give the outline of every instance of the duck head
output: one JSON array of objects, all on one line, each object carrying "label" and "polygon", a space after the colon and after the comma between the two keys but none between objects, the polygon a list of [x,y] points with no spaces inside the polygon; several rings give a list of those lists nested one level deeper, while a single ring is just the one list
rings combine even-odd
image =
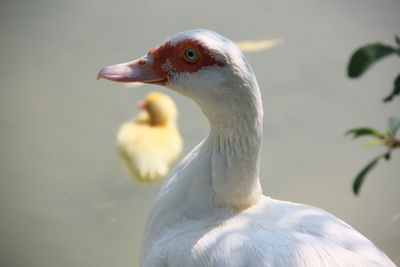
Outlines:
[{"label": "duck head", "polygon": [[178,34],[168,39],[161,45],[151,50],[143,57],[132,61],[103,68],[99,73],[97,77],[119,82],[138,82],[162,85],[191,98],[200,105],[206,115],[210,118],[220,117],[222,111],[227,111],[231,116],[240,103],[246,103],[249,97],[261,103],[258,86],[252,70],[239,48],[230,40],[210,30],[189,30]]}]

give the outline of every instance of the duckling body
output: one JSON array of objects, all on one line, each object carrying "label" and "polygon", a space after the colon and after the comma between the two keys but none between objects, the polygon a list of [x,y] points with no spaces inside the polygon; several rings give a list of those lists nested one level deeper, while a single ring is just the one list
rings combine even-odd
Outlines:
[{"label": "duckling body", "polygon": [[164,94],[156,92],[149,94],[140,106],[145,110],[138,115],[139,116],[123,124],[120,128],[117,135],[117,147],[120,156],[133,178],[137,179],[140,182],[153,182],[161,179],[166,176],[178,158],[182,149],[182,139],[176,124],[177,111],[174,103],[171,98]]}]

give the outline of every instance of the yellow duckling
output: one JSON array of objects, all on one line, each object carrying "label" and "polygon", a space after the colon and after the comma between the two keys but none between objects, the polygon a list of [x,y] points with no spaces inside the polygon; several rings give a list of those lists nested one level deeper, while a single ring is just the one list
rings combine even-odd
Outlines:
[{"label": "yellow duckling", "polygon": [[182,149],[182,139],[176,124],[177,116],[177,110],[174,101],[167,95],[157,92],[150,92],[144,100],[138,103],[138,107],[145,110],[134,119],[123,124],[120,128],[117,135],[117,146],[119,154],[132,176],[140,182],[145,183],[153,182],[161,179],[165,177],[178,159]]}]

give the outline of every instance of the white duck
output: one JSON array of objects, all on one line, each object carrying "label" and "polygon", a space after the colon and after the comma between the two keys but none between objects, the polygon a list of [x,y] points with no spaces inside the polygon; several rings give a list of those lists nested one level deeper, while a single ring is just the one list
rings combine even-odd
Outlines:
[{"label": "white duck", "polygon": [[143,57],[134,61],[107,67],[101,70],[98,77],[121,82],[143,82],[163,85],[193,99],[201,108],[208,119],[211,127],[209,135],[180,162],[161,189],[148,221],[141,256],[141,266],[330,266],[395,266],[387,256],[370,241],[343,221],[316,207],[273,199],[262,195],[259,179],[259,170],[263,112],[259,88],[254,74],[247,60],[233,42],[214,32],[207,30],[190,30],[176,35],[157,48],[151,50]]},{"label": "white duck", "polygon": [[177,114],[176,106],[173,100],[168,96],[159,92],[150,92],[144,100],[138,103],[138,107],[144,110],[138,117],[123,124],[120,128],[117,135],[117,147],[120,156],[132,177],[138,181],[144,183],[149,183],[160,180],[165,177],[178,158],[182,149],[182,140],[176,124]]}]

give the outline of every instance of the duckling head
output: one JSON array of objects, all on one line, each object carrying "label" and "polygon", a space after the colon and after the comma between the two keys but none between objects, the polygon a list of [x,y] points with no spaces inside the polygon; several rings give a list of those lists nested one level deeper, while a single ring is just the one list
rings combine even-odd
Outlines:
[{"label": "duckling head", "polygon": [[139,107],[144,109],[148,112],[150,120],[150,124],[153,126],[164,126],[176,123],[177,115],[177,110],[176,106],[174,102],[168,95],[158,92],[151,92],[146,96],[145,100],[140,102],[138,105]]}]

